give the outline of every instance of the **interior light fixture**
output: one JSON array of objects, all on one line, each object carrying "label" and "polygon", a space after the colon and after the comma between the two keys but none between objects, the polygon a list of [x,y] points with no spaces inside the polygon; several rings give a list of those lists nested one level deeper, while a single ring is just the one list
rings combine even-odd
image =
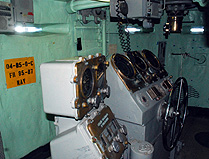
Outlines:
[{"label": "interior light fixture", "polygon": [[200,27],[192,27],[190,30],[191,33],[197,33],[195,34],[204,33],[204,27],[202,26]]},{"label": "interior light fixture", "polygon": [[130,33],[133,34],[136,32],[141,32],[143,30],[140,28],[133,27],[127,26],[129,27],[125,28],[125,31]]},{"label": "interior light fixture", "polygon": [[42,28],[32,27],[16,26],[15,29],[15,31],[19,33],[23,33],[28,32],[29,33],[38,32],[42,31]]}]

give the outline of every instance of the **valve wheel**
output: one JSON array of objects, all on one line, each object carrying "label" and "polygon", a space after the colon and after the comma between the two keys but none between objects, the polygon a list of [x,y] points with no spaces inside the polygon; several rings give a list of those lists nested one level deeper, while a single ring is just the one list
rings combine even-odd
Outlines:
[{"label": "valve wheel", "polygon": [[162,135],[163,139],[163,143],[164,147],[167,151],[171,151],[176,145],[178,141],[182,131],[184,124],[187,112],[188,98],[188,85],[186,79],[183,77],[179,77],[174,84],[174,85],[171,92],[170,93],[167,108],[165,112],[165,115],[163,119]]}]

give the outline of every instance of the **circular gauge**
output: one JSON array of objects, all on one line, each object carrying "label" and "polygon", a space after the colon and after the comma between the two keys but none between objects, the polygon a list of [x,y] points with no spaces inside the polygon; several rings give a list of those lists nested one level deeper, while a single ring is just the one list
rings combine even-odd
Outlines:
[{"label": "circular gauge", "polygon": [[119,54],[114,54],[116,55],[113,55],[112,59],[116,67],[117,67],[121,74],[128,78],[133,78],[135,74],[135,70],[131,62],[124,56]]},{"label": "circular gauge", "polygon": [[132,63],[139,69],[142,71],[145,71],[147,69],[147,65],[140,53],[141,52],[135,51],[133,52],[128,52],[127,55]]},{"label": "circular gauge", "polygon": [[93,85],[94,81],[93,76],[91,69],[87,68],[83,73],[81,81],[82,95],[85,97],[89,97],[91,94],[93,90]]},{"label": "circular gauge", "polygon": [[142,53],[142,54],[147,60],[149,64],[150,65],[154,68],[156,69],[160,68],[160,63],[158,59],[151,51],[147,50],[143,50]]},{"label": "circular gauge", "polygon": [[142,58],[138,57],[135,57],[135,63],[138,69],[143,70],[141,71],[145,71],[147,68],[147,66],[145,62]]}]

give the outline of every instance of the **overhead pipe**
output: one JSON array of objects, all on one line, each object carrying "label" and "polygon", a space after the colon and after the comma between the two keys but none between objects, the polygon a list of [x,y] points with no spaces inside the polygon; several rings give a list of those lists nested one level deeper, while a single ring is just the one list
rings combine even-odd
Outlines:
[{"label": "overhead pipe", "polygon": [[110,5],[108,1],[109,0],[100,0],[96,1],[90,0],[72,0],[68,2],[66,8],[67,12],[71,14],[76,12],[80,10],[93,8],[104,7],[108,7]]},{"label": "overhead pipe", "polygon": [[107,40],[106,33],[106,21],[102,21],[102,46],[103,50],[102,51],[103,53],[102,54],[106,56],[107,51],[106,44]]},{"label": "overhead pipe", "polygon": [[52,25],[47,25],[43,27],[42,28],[42,32],[54,33],[63,34],[68,34],[69,32],[69,24],[56,24]]}]

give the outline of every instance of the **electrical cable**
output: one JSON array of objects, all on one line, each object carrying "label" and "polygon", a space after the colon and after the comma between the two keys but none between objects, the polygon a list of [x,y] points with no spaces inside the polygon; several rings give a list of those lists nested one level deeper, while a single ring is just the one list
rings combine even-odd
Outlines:
[{"label": "electrical cable", "polygon": [[[120,43],[122,48],[124,52],[129,52],[131,51],[130,40],[130,35],[128,30],[125,31],[124,29],[122,19],[123,19],[121,15],[120,17],[120,13],[122,14],[120,10],[120,0],[117,0],[116,9],[116,14],[118,18],[117,26],[119,35]],[[125,27],[126,29],[129,23],[128,20],[127,15],[125,15],[123,14],[126,21],[127,22]],[[125,32],[125,35],[124,33]]]}]

